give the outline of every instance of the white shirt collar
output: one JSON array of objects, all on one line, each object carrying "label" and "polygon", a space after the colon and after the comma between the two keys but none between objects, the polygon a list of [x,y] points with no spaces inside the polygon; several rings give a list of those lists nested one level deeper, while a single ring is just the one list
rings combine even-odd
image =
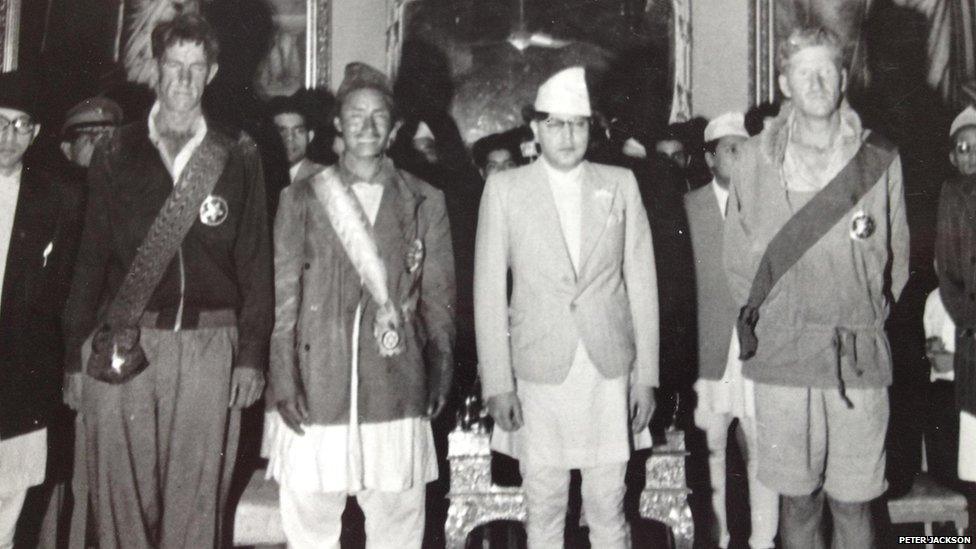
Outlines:
[{"label": "white shirt collar", "polygon": [[0,184],[11,184],[19,186],[22,174],[23,166],[22,163],[10,176],[0,174]]},{"label": "white shirt collar", "polygon": [[304,158],[289,168],[290,182],[293,182],[306,161]]},{"label": "white shirt collar", "polygon": [[[192,136],[183,148],[172,160],[172,166],[166,165],[170,169],[175,185],[193,153],[203,140],[208,130],[205,117],[201,115],[193,123],[191,127]],[[155,121],[160,109],[160,104],[157,100],[150,111],[148,118],[148,132],[150,140],[160,153],[164,160],[164,163],[168,164],[168,155],[165,149],[161,144],[157,127]]]},{"label": "white shirt collar", "polygon": [[720,186],[714,178],[713,179],[710,184],[713,191],[721,213],[723,218],[725,217],[729,195],[729,190]]}]

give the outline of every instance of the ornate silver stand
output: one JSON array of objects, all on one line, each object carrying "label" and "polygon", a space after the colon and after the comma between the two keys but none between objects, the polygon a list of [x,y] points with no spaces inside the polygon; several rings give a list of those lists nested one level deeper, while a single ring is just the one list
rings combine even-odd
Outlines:
[{"label": "ornate silver stand", "polygon": [[[464,549],[468,535],[477,527],[493,521],[504,520],[525,522],[527,513],[524,493],[520,487],[504,487],[493,485],[491,478],[490,434],[480,419],[475,420],[472,415],[473,397],[469,397],[463,418],[459,418],[458,425],[449,435],[448,459],[450,463],[451,478],[449,495],[450,503],[445,529],[447,549]],[[672,430],[667,433],[667,444],[656,448],[646,462],[646,483],[640,499],[640,513],[642,517],[663,522],[672,530],[676,549],[691,549],[694,537],[694,528],[687,497],[692,492],[686,488],[684,463],[686,454],[683,432]]]}]

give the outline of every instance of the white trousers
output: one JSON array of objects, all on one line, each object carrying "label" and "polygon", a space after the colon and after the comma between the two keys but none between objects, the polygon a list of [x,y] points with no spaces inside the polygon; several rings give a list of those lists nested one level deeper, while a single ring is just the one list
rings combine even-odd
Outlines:
[{"label": "white trousers", "polygon": [[[623,503],[625,490],[626,461],[581,469],[582,484],[581,488],[583,509],[590,530],[589,535],[591,547],[605,549],[630,549],[630,531],[624,515]],[[522,462],[521,469],[528,513],[526,528],[529,549],[550,549],[563,547],[570,481],[569,469],[538,466],[527,466]]]},{"label": "white trousers", "polygon": [[[758,479],[758,461],[755,456],[756,448],[756,434],[755,419],[750,417],[740,417],[738,427],[742,432],[746,447],[740,448],[747,466],[751,521],[751,535],[749,541],[750,548],[762,549],[774,547],[774,538],[777,532],[779,495],[762,484]],[[709,413],[696,416],[696,422],[706,433],[709,456],[710,481],[712,490],[712,506],[716,521],[717,542],[720,547],[727,548],[730,542],[726,508],[726,455],[728,432],[734,416],[727,413]]]},{"label": "white trousers", "polygon": [[12,549],[14,545],[14,539],[16,524],[23,506],[26,497],[27,489],[23,490],[0,494],[0,549]]},{"label": "white trousers", "polygon": [[290,549],[340,549],[341,519],[349,495],[354,495],[365,516],[366,547],[370,549],[421,549],[424,534],[426,493],[424,484],[419,484],[408,490],[400,492],[365,490],[350,494],[343,492],[303,492],[292,490],[283,485],[280,489],[280,504],[283,528]]}]

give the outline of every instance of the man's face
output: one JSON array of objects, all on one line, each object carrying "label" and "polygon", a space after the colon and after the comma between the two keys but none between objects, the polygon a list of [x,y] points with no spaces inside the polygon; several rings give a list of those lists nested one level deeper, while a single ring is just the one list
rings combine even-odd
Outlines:
[{"label": "man's face", "polygon": [[846,71],[839,67],[830,48],[823,46],[813,46],[799,50],[789,60],[785,74],[779,75],[779,84],[784,95],[792,100],[797,111],[810,118],[828,118],[838,109],[841,97],[846,89]]},{"label": "man's face", "polygon": [[336,128],[341,134],[344,145],[344,153],[362,159],[379,157],[384,154],[394,126],[392,113],[382,93],[371,88],[363,88],[351,92],[344,100],[340,110],[340,114],[335,120]]},{"label": "man's face", "polygon": [[688,164],[688,157],[685,151],[683,142],[669,139],[658,141],[655,146],[655,151],[667,158],[682,170],[686,168]]},{"label": "man's face", "polygon": [[490,151],[487,155],[485,167],[482,172],[483,177],[487,177],[495,173],[511,169],[516,167],[516,163],[510,151],[506,149],[498,149]]},{"label": "man's face", "polygon": [[436,143],[434,139],[429,137],[413,138],[413,147],[425,158],[428,163],[435,164],[438,162],[439,158],[436,146]]},{"label": "man's face", "polygon": [[732,174],[732,169],[738,158],[738,151],[740,144],[747,139],[741,136],[726,136],[719,139],[714,153],[706,153],[705,158],[708,165],[719,184],[723,187],[727,187]]},{"label": "man's face", "polygon": [[281,137],[289,164],[293,165],[306,158],[308,145],[314,137],[314,131],[308,129],[303,115],[296,113],[280,113],[273,118],[276,129]]},{"label": "man's face", "polygon": [[542,155],[551,166],[562,171],[568,171],[581,163],[587,150],[589,141],[590,121],[588,117],[552,113],[547,119],[539,121],[533,119],[531,126],[542,151]]},{"label": "man's face", "polygon": [[162,107],[170,112],[187,113],[199,108],[205,87],[217,73],[217,63],[208,63],[203,44],[191,42],[181,41],[168,47],[157,62],[158,78],[156,93]]},{"label": "man's face", "polygon": [[71,131],[72,138],[62,142],[62,150],[65,156],[73,163],[81,167],[86,168],[90,166],[91,159],[96,143],[103,138],[110,138],[114,133],[116,127],[109,125],[104,126],[90,127]]},{"label": "man's face", "polygon": [[0,152],[0,171],[8,175],[19,166],[25,153],[40,131],[40,126],[32,121],[31,117],[21,110],[0,107]]},{"label": "man's face", "polygon": [[967,126],[957,131],[954,141],[954,147],[950,154],[950,162],[956,167],[960,174],[967,176],[976,174],[976,126]]}]

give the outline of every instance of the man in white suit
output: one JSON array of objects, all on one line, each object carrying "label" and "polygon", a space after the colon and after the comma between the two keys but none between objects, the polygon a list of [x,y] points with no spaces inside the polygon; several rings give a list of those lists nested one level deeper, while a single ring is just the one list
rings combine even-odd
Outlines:
[{"label": "man in white suit", "polygon": [[[531,125],[543,154],[534,164],[489,176],[481,203],[475,253],[475,315],[479,367],[485,399],[497,426],[492,446],[519,459],[528,505],[527,535],[530,548],[562,547],[571,468],[581,470],[583,503],[593,548],[629,548],[629,529],[623,514],[624,474],[632,447],[631,432],[649,444],[648,421],[654,406],[653,389],[658,383],[658,314],[656,277],[649,224],[632,172],[583,161],[589,138],[591,109],[582,67],[573,67],[557,73],[540,87],[534,106],[536,113]],[[506,273],[510,270],[514,280],[510,305],[507,299]]]}]

